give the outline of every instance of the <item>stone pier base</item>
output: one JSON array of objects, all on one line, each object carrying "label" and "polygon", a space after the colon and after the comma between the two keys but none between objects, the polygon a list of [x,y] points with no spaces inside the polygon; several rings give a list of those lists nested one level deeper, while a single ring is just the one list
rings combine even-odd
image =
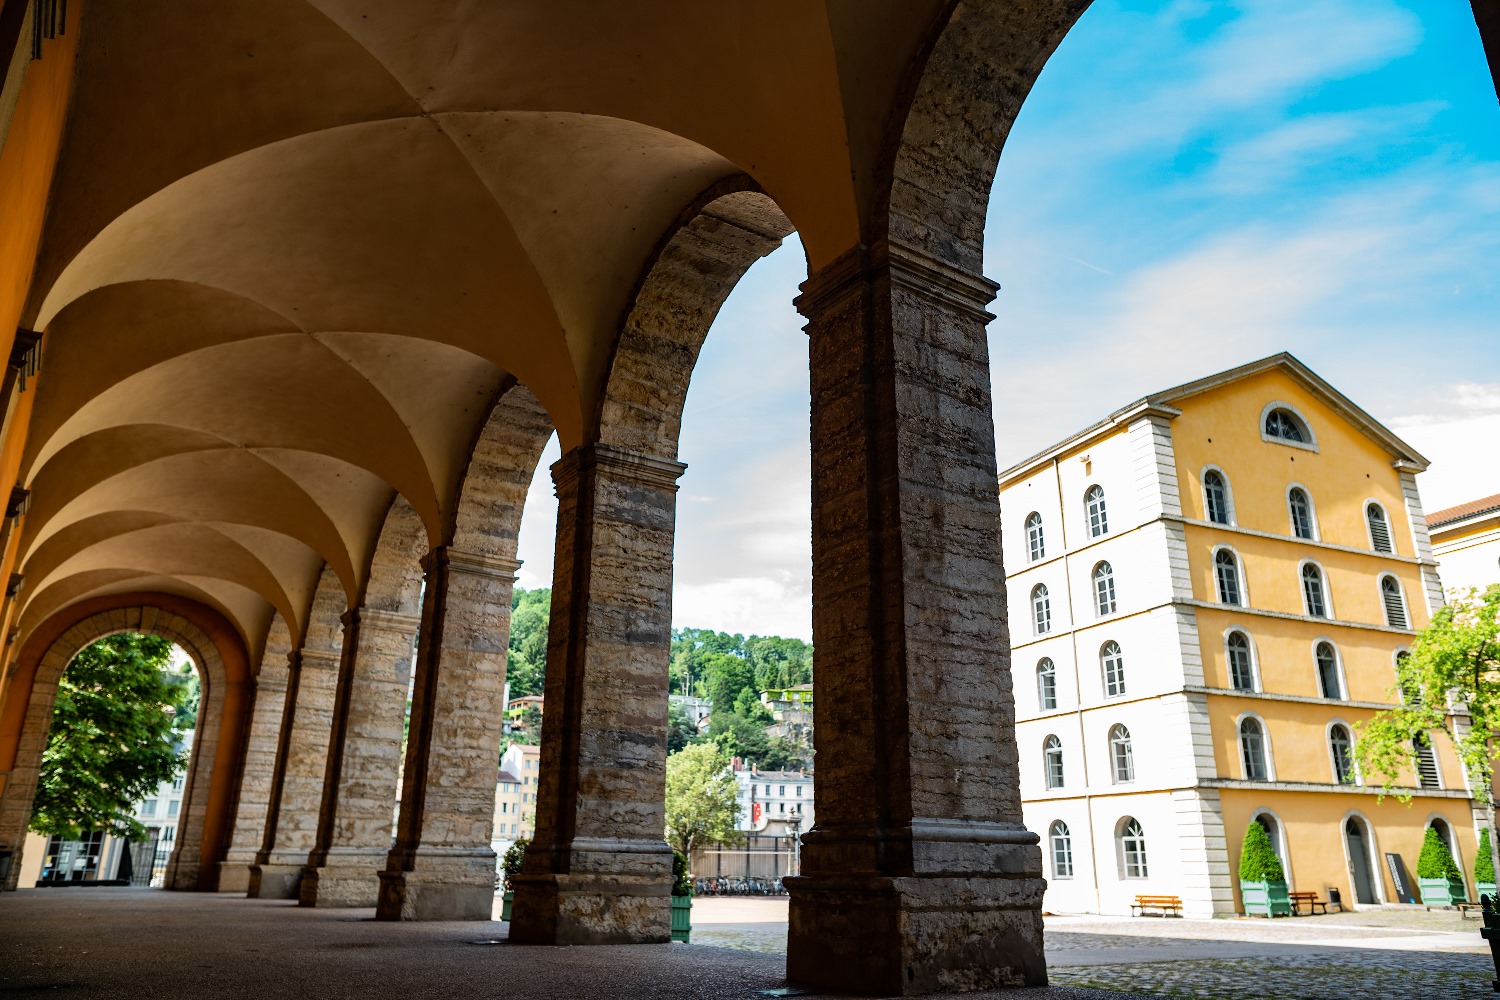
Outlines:
[{"label": "stone pier base", "polygon": [[1047,985],[1040,900],[1046,884],[1042,878],[982,876],[871,876],[807,876],[785,879],[790,895],[787,976],[790,983],[841,992],[904,996]]},{"label": "stone pier base", "polygon": [[598,873],[529,875],[524,873],[510,877],[516,889],[509,940],[519,944],[578,945],[662,943],[670,942],[671,918],[670,882],[654,876],[615,875]]},{"label": "stone pier base", "polygon": [[305,867],[305,863],[259,863],[251,866],[249,870],[249,882],[247,894],[249,898],[268,899],[299,899],[300,885]]},{"label": "stone pier base", "polygon": [[384,865],[389,852],[380,850],[335,849],[329,853],[325,862],[316,867],[307,866],[301,883],[299,899],[300,905],[311,907],[356,908],[376,906],[379,898],[379,871]]},{"label": "stone pier base", "polygon": [[389,870],[380,872],[376,919],[381,920],[437,921],[444,920],[492,920],[495,898],[496,854],[491,850],[455,856],[419,856],[410,870]]},{"label": "stone pier base", "polygon": [[226,892],[247,893],[250,885],[250,862],[237,860],[220,862],[217,892]]}]

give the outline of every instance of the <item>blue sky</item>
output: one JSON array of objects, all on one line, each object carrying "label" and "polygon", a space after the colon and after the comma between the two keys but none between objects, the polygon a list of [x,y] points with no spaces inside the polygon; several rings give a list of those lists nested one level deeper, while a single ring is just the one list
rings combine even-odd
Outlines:
[{"label": "blue sky", "polygon": [[[1011,132],[994,185],[986,233],[986,273],[1002,284],[990,332],[1000,465],[1015,462],[1138,396],[1278,351],[1290,350],[1435,462],[1419,480],[1429,510],[1500,491],[1500,112],[1467,1],[1459,0],[1281,0],[1142,2],[1097,0],[1049,63]],[[674,618],[677,624],[811,638],[807,343],[791,303],[806,266],[795,238],[751,270],[722,311],[705,345],[684,415]],[[522,585],[549,585],[555,507],[545,470],[534,485],[521,537]]]}]

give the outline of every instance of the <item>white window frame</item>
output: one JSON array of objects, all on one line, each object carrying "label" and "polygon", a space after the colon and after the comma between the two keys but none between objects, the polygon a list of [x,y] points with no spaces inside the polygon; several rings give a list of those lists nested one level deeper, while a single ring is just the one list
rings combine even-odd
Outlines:
[{"label": "white window frame", "polygon": [[[1134,738],[1129,729],[1124,723],[1116,722],[1109,727],[1106,734],[1111,781],[1115,785],[1135,784],[1136,780],[1136,769],[1134,765]],[[1116,731],[1123,735],[1123,742],[1125,747],[1129,773],[1126,777],[1122,777],[1116,750],[1117,742]]]},{"label": "white window frame", "polygon": [[[1085,524],[1090,539],[1106,537],[1109,533],[1107,493],[1099,483],[1091,483],[1084,492],[1084,502]],[[1089,497],[1095,490],[1099,491],[1099,520],[1101,531],[1094,531],[1093,504]]]},{"label": "white window frame", "polygon": [[[1262,409],[1258,424],[1258,430],[1262,441],[1297,448],[1317,453],[1319,450],[1316,436],[1311,423],[1297,407],[1286,401],[1277,400],[1267,403]],[[1308,440],[1303,442],[1292,441],[1285,438],[1273,436],[1266,432],[1266,421],[1271,412],[1279,408],[1290,413],[1300,425],[1299,430],[1305,434]]]},{"label": "white window frame", "polygon": [[[1076,869],[1071,831],[1067,824],[1061,818],[1051,822],[1048,827],[1049,858],[1052,874],[1053,879],[1072,879]],[[1065,845],[1067,870],[1066,874],[1060,873],[1058,862],[1059,853],[1057,847],[1059,838],[1058,831],[1061,827],[1061,839]]]},{"label": "white window frame", "polygon": [[[1200,488],[1202,492],[1204,520],[1210,523],[1231,526],[1238,526],[1232,488],[1228,474],[1220,467],[1211,464],[1203,467],[1200,473]],[[1224,488],[1226,521],[1218,522],[1212,518],[1207,477],[1212,472],[1219,476]]]},{"label": "white window frame", "polygon": [[[1236,625],[1231,625],[1222,632],[1222,640],[1225,656],[1226,676],[1231,690],[1259,692],[1262,688],[1256,644],[1253,637],[1246,628]],[[1247,689],[1237,688],[1234,683],[1234,673],[1229,642],[1232,635],[1241,635],[1245,640],[1250,663],[1250,673],[1251,687]]]},{"label": "white window frame", "polygon": [[[1214,593],[1217,603],[1230,607],[1250,607],[1246,578],[1242,560],[1234,548],[1226,544],[1214,545],[1211,554],[1211,562],[1213,573]],[[1224,601],[1219,579],[1219,553],[1228,553],[1234,564],[1235,582],[1238,600],[1234,602]]]},{"label": "white window frame", "polygon": [[[1096,617],[1103,618],[1118,613],[1118,593],[1115,581],[1115,576],[1112,565],[1108,560],[1099,560],[1093,568],[1090,574],[1090,581],[1094,607]],[[1109,600],[1107,610],[1100,599],[1099,572],[1102,566],[1107,572],[1107,585]]]},{"label": "white window frame", "polygon": [[[1386,572],[1378,575],[1377,585],[1384,624],[1388,627],[1409,631],[1413,630],[1413,622],[1410,609],[1410,604],[1407,600],[1403,584],[1394,573]],[[1396,587],[1396,596],[1400,602],[1402,615],[1405,620],[1404,625],[1396,625],[1391,622],[1389,612],[1385,603],[1385,580],[1390,580]]]},{"label": "white window frame", "polygon": [[[1066,788],[1066,770],[1065,761],[1061,739],[1055,734],[1048,734],[1043,741],[1043,756],[1044,786],[1048,791]],[[1055,755],[1057,764],[1056,773],[1057,782],[1053,784],[1053,771],[1052,762]]]},{"label": "white window frame", "polygon": [[[1149,879],[1149,852],[1144,827],[1136,816],[1126,815],[1116,822],[1115,839],[1117,851],[1119,879],[1123,881],[1140,881]],[[1132,822],[1140,832],[1139,839],[1140,872],[1132,875],[1125,844],[1126,830]]]},{"label": "white window frame", "polygon": [[[1389,511],[1381,501],[1372,497],[1368,497],[1361,506],[1361,513],[1365,523],[1368,544],[1371,551],[1377,554],[1390,555],[1398,555],[1397,550],[1394,523],[1390,515]],[[1384,520],[1389,541],[1391,547],[1388,553],[1376,547],[1374,535],[1369,520],[1368,511],[1371,506],[1378,508]]]},{"label": "white window frame", "polygon": [[1332,741],[1332,731],[1336,726],[1341,727],[1349,734],[1350,748],[1350,758],[1353,780],[1347,787],[1358,787],[1364,784],[1363,777],[1355,750],[1356,742],[1353,726],[1342,717],[1335,717],[1327,722],[1325,729],[1325,741],[1334,783],[1340,785],[1338,764]]},{"label": "white window frame", "polygon": [[[1236,746],[1243,779],[1248,781],[1267,782],[1275,782],[1277,779],[1270,731],[1263,717],[1253,711],[1244,711],[1235,719]],[[1245,767],[1243,735],[1241,727],[1246,720],[1253,720],[1259,725],[1261,735],[1263,765],[1267,776],[1263,779],[1251,778]]]},{"label": "white window frame", "polygon": [[[1037,583],[1031,590],[1029,602],[1031,621],[1034,636],[1041,636],[1050,634],[1053,629],[1053,620],[1050,602],[1050,592],[1044,583]],[[1038,597],[1045,603],[1045,615],[1039,610]]]},{"label": "white window frame", "polygon": [[[1299,482],[1292,482],[1287,484],[1284,494],[1284,498],[1288,516],[1289,534],[1294,540],[1305,541],[1321,541],[1321,535],[1315,500],[1311,491],[1306,486]],[[1311,531],[1311,538],[1303,538],[1297,534],[1295,518],[1292,509],[1292,499],[1291,495],[1294,490],[1300,491],[1307,500]]]},{"label": "white window frame", "polygon": [[1413,761],[1414,775],[1417,787],[1432,790],[1439,790],[1448,788],[1444,779],[1442,764],[1440,756],[1437,751],[1437,747],[1431,731],[1423,731],[1422,735],[1427,739],[1427,749],[1430,751],[1434,770],[1436,777],[1436,785],[1432,786],[1422,785],[1416,738],[1413,739]]},{"label": "white window frame", "polygon": [[[1304,609],[1304,616],[1321,620],[1336,620],[1331,589],[1326,571],[1315,559],[1303,559],[1298,563],[1297,574],[1297,581]],[[1322,616],[1314,615],[1308,603],[1304,578],[1305,567],[1312,566],[1318,573],[1321,593],[1326,613]]]},{"label": "white window frame", "polygon": [[[1037,682],[1037,700],[1039,712],[1053,711],[1057,709],[1059,705],[1056,662],[1050,657],[1044,656],[1038,660],[1035,671]],[[1047,706],[1042,683],[1043,676],[1050,672],[1043,669],[1043,664],[1050,665],[1052,704]]]},{"label": "white window frame", "polygon": [[[1110,699],[1125,697],[1128,687],[1126,680],[1123,653],[1123,648],[1116,640],[1110,639],[1100,645],[1098,654],[1100,669],[1101,689],[1105,698]],[[1110,644],[1115,647],[1119,679],[1119,691],[1111,692],[1110,687],[1109,673],[1105,650]]]},{"label": "white window frame", "polygon": [[[1025,536],[1026,551],[1028,556],[1028,562],[1033,563],[1046,559],[1045,534],[1044,521],[1039,511],[1033,511],[1028,515],[1023,523]],[[1032,527],[1034,523],[1036,531],[1036,545],[1032,546]]]},{"label": "white window frame", "polygon": [[1323,692],[1321,669],[1318,660],[1318,647],[1326,643],[1333,651],[1334,656],[1335,674],[1339,689],[1339,696],[1332,700],[1347,701],[1351,699],[1341,650],[1338,644],[1331,637],[1324,635],[1314,639],[1310,647],[1312,661],[1314,666],[1315,686],[1319,697],[1328,698]]}]

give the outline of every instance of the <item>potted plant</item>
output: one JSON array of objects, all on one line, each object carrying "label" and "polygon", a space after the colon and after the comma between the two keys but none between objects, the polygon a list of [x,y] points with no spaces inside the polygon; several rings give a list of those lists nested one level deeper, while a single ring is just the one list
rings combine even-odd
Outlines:
[{"label": "potted plant", "polygon": [[671,941],[689,942],[691,927],[691,912],[693,885],[689,875],[687,858],[679,851],[674,849],[673,872],[674,877],[671,900]]},{"label": "potted plant", "polygon": [[1489,895],[1493,900],[1497,894],[1490,831],[1487,827],[1481,831],[1474,864],[1474,874],[1476,893],[1480,896]]},{"label": "potted plant", "polygon": [[1435,828],[1428,827],[1416,868],[1422,903],[1429,906],[1453,906],[1468,900],[1462,873],[1447,846]]},{"label": "potted plant", "polygon": [[501,920],[508,922],[511,918],[514,895],[510,877],[522,871],[526,850],[529,845],[529,838],[520,838],[513,842],[503,856],[501,865],[503,874],[503,890]]},{"label": "potted plant", "polygon": [[1292,912],[1283,866],[1271,843],[1268,833],[1261,823],[1252,821],[1247,828],[1244,838],[1239,868],[1240,884],[1244,910],[1247,915],[1290,916]]}]

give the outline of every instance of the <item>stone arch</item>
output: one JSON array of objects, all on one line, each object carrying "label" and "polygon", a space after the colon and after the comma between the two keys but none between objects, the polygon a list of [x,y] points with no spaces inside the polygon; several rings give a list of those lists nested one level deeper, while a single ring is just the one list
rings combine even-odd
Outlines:
[{"label": "stone arch", "polygon": [[76,654],[100,638],[124,632],[148,632],[172,641],[190,655],[199,672],[202,691],[194,751],[185,779],[179,834],[165,877],[168,889],[210,891],[216,887],[218,865],[228,845],[244,730],[249,676],[248,655],[234,627],[217,612],[192,602],[163,595],[122,595],[74,606],[36,629],[22,650],[0,719],[0,763],[11,773],[0,799],[0,847],[14,851],[6,888],[16,888],[24,842],[60,679]]},{"label": "stone arch", "polygon": [[361,605],[366,608],[408,615],[419,615],[422,581],[421,561],[429,549],[426,526],[414,507],[401,494],[395,494],[391,504],[372,555]]},{"label": "stone arch", "polygon": [[523,385],[513,382],[500,391],[471,448],[470,457],[460,481],[447,543],[458,549],[504,560],[515,559],[521,513],[540,455],[554,429],[550,416],[534,394]]},{"label": "stone arch", "polygon": [[671,460],[676,458],[681,416],[692,371],[709,329],[725,300],[752,264],[777,248],[794,230],[790,221],[772,199],[757,190],[745,190],[743,178],[738,185],[712,187],[691,205],[657,251],[646,270],[622,324],[600,405],[593,438],[604,445]]}]

